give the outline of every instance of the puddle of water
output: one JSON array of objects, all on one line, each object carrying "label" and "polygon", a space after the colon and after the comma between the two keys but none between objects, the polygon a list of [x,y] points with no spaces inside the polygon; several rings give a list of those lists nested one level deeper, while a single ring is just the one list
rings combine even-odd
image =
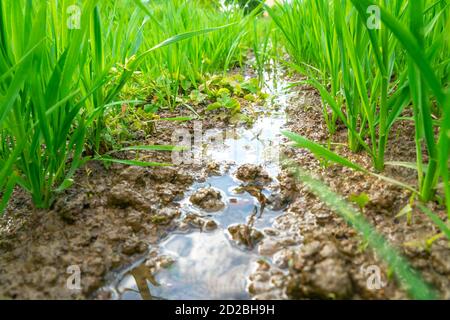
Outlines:
[{"label": "puddle of water", "polygon": [[[204,183],[195,183],[190,189],[186,197],[181,203],[181,210],[184,214],[191,213],[197,214],[201,216],[212,218],[221,228],[225,229],[234,224],[240,224],[248,222],[249,215],[256,209],[261,214],[261,204],[255,197],[246,192],[241,193],[238,189],[242,183],[231,174],[227,174],[222,176],[209,177]],[[206,187],[212,187],[221,192],[222,196],[222,200],[226,203],[226,207],[222,211],[206,214],[200,209],[190,203],[189,196],[197,190]],[[265,208],[262,213],[261,219],[256,220],[254,227],[260,228],[271,227],[274,218],[280,213],[275,211]],[[260,192],[266,197],[270,196],[272,190],[264,189]]]},{"label": "puddle of water", "polygon": [[[159,245],[159,254],[172,257],[175,262],[168,268],[159,270],[155,275],[151,274],[148,268],[140,261],[118,273],[115,280],[108,288],[113,294],[113,298],[122,299],[175,299],[179,300],[192,299],[250,299],[247,289],[247,278],[260,258],[256,249],[245,248],[236,244],[227,230],[229,226],[237,224],[248,224],[253,213],[258,212],[257,218],[252,226],[259,230],[272,226],[276,217],[282,214],[282,211],[274,211],[263,207],[256,197],[246,192],[239,193],[236,189],[243,184],[234,177],[234,173],[241,164],[253,164],[262,165],[275,182],[260,191],[266,198],[276,191],[276,177],[280,171],[278,160],[278,148],[281,143],[280,131],[286,122],[283,110],[288,100],[288,95],[283,92],[283,82],[273,74],[266,74],[267,91],[274,97],[273,104],[279,105],[281,111],[264,112],[251,128],[238,128],[233,135],[227,135],[221,147],[211,144],[203,151],[207,156],[220,164],[234,162],[223,175],[210,177],[204,182],[194,184],[181,202],[182,219],[188,214],[194,213],[214,220],[218,226],[216,230],[209,232],[191,231],[187,233],[173,233]],[[212,187],[221,192],[226,207],[220,212],[207,214],[190,203],[189,196],[202,187]],[[218,130],[216,134],[224,134]]]},{"label": "puddle of water", "polygon": [[[195,233],[173,235],[160,245],[164,253],[173,257],[176,261],[171,268],[163,269],[156,274],[157,286],[148,281],[149,288],[152,296],[167,299],[183,300],[188,299],[200,300],[215,299],[247,299],[246,286],[246,280],[243,275],[250,273],[249,253],[236,249],[224,235],[223,230],[219,230],[209,233]],[[122,299],[143,299],[140,291],[124,291],[128,288],[136,289],[136,282],[133,276],[128,273],[120,282],[117,287],[117,291]]]},{"label": "puddle of water", "polygon": [[[272,177],[276,177],[279,172],[279,165],[278,161],[279,149],[281,138],[280,130],[285,123],[285,116],[280,113],[272,113],[270,116],[262,115],[254,124],[251,129],[243,128],[238,128],[231,133],[233,134],[226,133],[223,144],[211,144],[205,151],[207,158],[219,163],[232,162],[236,165],[251,164],[263,165],[265,169]],[[215,137],[224,135],[221,131],[213,133]]]}]

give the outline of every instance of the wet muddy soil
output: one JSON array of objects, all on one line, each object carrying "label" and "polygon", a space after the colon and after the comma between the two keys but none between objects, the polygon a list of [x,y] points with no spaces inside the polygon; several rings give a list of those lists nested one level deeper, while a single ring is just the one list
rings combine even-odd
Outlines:
[{"label": "wet muddy soil", "polygon": [[[197,179],[179,202],[181,214],[178,220],[178,228],[156,246],[153,251],[154,257],[168,256],[175,262],[167,268],[155,270],[155,283],[149,280],[144,295],[138,285],[143,275],[136,276],[136,270],[141,270],[142,266],[151,263],[147,257],[110,275],[110,283],[97,292],[98,296],[122,299],[138,299],[144,296],[156,299],[245,299],[253,297],[249,287],[249,276],[261,261],[270,259],[259,252],[262,243],[269,243],[281,235],[272,229],[275,218],[280,215],[287,204],[286,196],[282,195],[280,183],[277,179],[280,169],[277,159],[279,145],[281,138],[280,130],[286,121],[285,114],[279,110],[281,106],[280,100],[275,99],[264,106],[253,106],[264,110],[251,127],[237,126],[233,131],[215,130],[205,133],[208,144],[203,145],[201,151],[207,162],[208,177]],[[299,245],[299,238],[289,246]]]},{"label": "wet muddy soil", "polygon": [[[267,80],[267,89],[275,97],[265,105],[249,107],[250,113],[258,115],[253,126],[231,125],[226,121],[218,122],[207,116],[201,122],[208,143],[201,145],[202,162],[164,168],[148,168],[128,167],[116,164],[106,167],[102,163],[91,162],[78,171],[75,185],[59,197],[51,210],[38,210],[32,207],[30,199],[17,189],[4,217],[0,221],[0,298],[13,299],[91,299],[283,299],[336,298],[353,299],[408,298],[386,267],[366,245],[361,237],[338,216],[318,200],[280,164],[278,155],[280,151],[322,179],[336,191],[346,197],[365,193],[369,198],[368,204],[362,209],[365,216],[423,275],[446,299],[450,299],[450,253],[447,240],[440,238],[427,247],[425,241],[438,234],[438,229],[422,214],[414,209],[411,223],[396,215],[409,201],[410,193],[376,179],[336,165],[324,166],[309,152],[287,146],[279,132],[283,127],[319,142],[327,142],[328,134],[322,115],[320,98],[315,90],[303,86],[287,93],[282,89],[289,79],[271,75]],[[414,130],[408,122],[398,122],[387,155],[388,159],[414,161]],[[159,122],[155,133],[138,144],[172,144],[172,134],[176,127],[194,131],[194,123]],[[337,152],[368,168],[371,164],[368,155],[351,153],[345,147],[345,130],[339,130],[333,138]],[[167,162],[172,160],[170,153],[140,152],[127,152],[119,155],[123,158]],[[387,166],[385,174],[406,182],[415,183],[414,171]],[[79,290],[67,286],[69,266],[78,266],[81,272],[81,285]],[[375,267],[379,268],[383,286],[376,289],[369,288],[367,271]],[[180,108],[176,114],[168,113],[161,117],[192,115],[189,110]],[[444,208],[431,204],[432,209],[445,220]]]},{"label": "wet muddy soil", "polygon": [[[108,272],[125,264],[133,262],[138,255],[145,254],[150,246],[155,243],[171,229],[173,220],[180,215],[179,208],[171,203],[193,182],[191,176],[173,168],[125,168],[121,166],[113,166],[107,170],[100,163],[90,163],[78,174],[76,186],[59,198],[52,210],[38,210],[29,205],[29,200],[18,191],[6,215],[2,220],[0,242],[0,297],[5,298],[35,299],[50,298],[62,299],[71,298],[87,298],[99,287],[103,284],[103,278]],[[70,274],[66,270],[71,266],[78,266],[81,271],[81,290],[69,290],[66,284]]]},{"label": "wet muddy soil", "polygon": [[[292,178],[287,175],[280,181],[290,189],[295,189],[296,195],[294,202],[290,204],[285,216],[287,226],[298,224],[300,233],[304,236],[303,246],[290,260],[289,274],[284,281],[288,298],[340,298],[363,299],[388,299],[407,298],[405,292],[399,289],[398,282],[389,272],[386,266],[366,244],[361,237],[338,216],[321,203],[302,184],[292,182]],[[414,209],[411,215],[412,219],[408,224],[406,216],[396,216],[409,202],[411,193],[371,176],[356,172],[338,165],[323,166],[311,153],[304,150],[287,147],[283,151],[287,156],[325,182],[335,191],[351,201],[352,197],[363,194],[368,197],[368,202],[361,211],[378,231],[410,261],[411,265],[421,272],[423,278],[435,288],[445,300],[450,298],[450,250],[448,241],[443,237],[438,237],[430,246],[425,243],[440,233],[436,226],[419,210]],[[312,88],[302,87],[296,89],[295,98],[287,110],[289,119],[287,128],[312,140],[326,144],[328,137],[326,126],[323,120],[320,98]],[[386,156],[387,161],[415,161],[414,127],[407,121],[402,121],[395,124]],[[340,129],[332,138],[337,153],[367,168],[371,168],[370,156],[363,153],[354,154],[346,148],[346,130]],[[412,185],[416,185],[416,175],[414,170],[387,166],[383,174]],[[430,208],[440,215],[441,219],[446,220],[445,208],[436,204],[429,204]],[[373,270],[380,271],[381,285],[371,282]]]}]

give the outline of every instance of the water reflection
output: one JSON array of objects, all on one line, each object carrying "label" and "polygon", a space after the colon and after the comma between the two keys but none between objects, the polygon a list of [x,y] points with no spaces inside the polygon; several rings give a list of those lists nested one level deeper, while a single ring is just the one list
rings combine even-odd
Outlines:
[{"label": "water reflection", "polygon": [[129,287],[124,287],[122,291],[122,297],[130,293],[139,296],[144,300],[153,300],[156,298],[151,293],[150,289],[150,285],[156,287],[161,286],[156,280],[149,267],[145,266],[145,264],[141,264],[129,271],[126,275],[125,281],[127,282],[131,280],[131,276],[134,280],[137,290],[133,289]]}]

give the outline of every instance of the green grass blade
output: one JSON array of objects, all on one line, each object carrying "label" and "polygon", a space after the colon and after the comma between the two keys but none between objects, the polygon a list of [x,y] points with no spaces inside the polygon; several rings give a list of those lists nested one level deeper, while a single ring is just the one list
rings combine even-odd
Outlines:
[{"label": "green grass blade", "polygon": [[149,162],[133,160],[125,160],[112,158],[104,157],[100,157],[93,159],[97,161],[116,163],[132,166],[147,167],[163,167],[172,166],[172,164],[168,163]]},{"label": "green grass blade", "polygon": [[18,180],[18,177],[14,174],[8,178],[6,185],[2,192],[3,192],[0,203],[0,217],[2,216],[8,204],[13,192]]},{"label": "green grass blade", "polygon": [[367,172],[367,170],[360,166],[348,160],[325,148],[320,145],[305,138],[297,134],[287,131],[282,131],[282,134],[294,142],[295,142],[298,147],[305,148],[309,150],[317,156],[329,161],[340,164],[347,167],[354,169],[358,171]]},{"label": "green grass blade", "polygon": [[181,151],[185,150],[185,147],[174,146],[168,145],[145,145],[141,146],[134,146],[118,149],[120,150],[116,150],[113,152],[126,151]]}]

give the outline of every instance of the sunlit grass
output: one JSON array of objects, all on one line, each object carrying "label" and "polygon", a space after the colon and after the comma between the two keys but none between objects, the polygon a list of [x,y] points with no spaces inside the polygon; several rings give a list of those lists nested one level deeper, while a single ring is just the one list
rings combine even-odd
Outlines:
[{"label": "sunlit grass", "polygon": [[[450,193],[448,179],[449,137],[448,133],[449,105],[449,76],[450,68],[448,36],[446,30],[448,26],[449,4],[445,1],[357,1],[295,0],[290,3],[279,4],[273,9],[267,9],[285,36],[286,47],[298,69],[309,76],[308,82],[317,88],[322,96],[324,107],[324,116],[331,134],[335,132],[336,120],[347,127],[349,148],[355,152],[363,150],[371,156],[374,168],[380,172],[385,168],[385,154],[391,129],[405,110],[412,110],[416,131],[415,138],[417,151],[418,193],[421,200],[428,201],[434,198],[440,179],[444,185],[447,204]],[[373,13],[368,8],[375,5],[380,11],[378,24],[370,25]],[[321,12],[318,18],[312,12]],[[434,134],[439,131],[439,138]]]},{"label": "sunlit grass", "polygon": [[[98,155],[106,151],[103,147],[105,125],[104,118],[109,106],[119,104],[119,94],[138,68],[153,75],[145,63],[158,67],[161,74],[175,74],[171,64],[186,67],[175,71],[178,75],[182,72],[193,81],[203,72],[204,59],[210,56],[214,64],[223,68],[234,61],[234,44],[238,41],[231,32],[228,42],[217,37],[210,39],[208,35],[225,28],[237,28],[243,15],[230,18],[234,13],[228,13],[211,25],[205,22],[214,16],[208,15],[201,6],[194,10],[205,23],[201,24],[183,26],[183,19],[188,19],[192,6],[180,11],[180,21],[170,20],[177,17],[178,6],[188,6],[188,2],[175,1],[163,9],[172,9],[166,17],[166,30],[151,24],[153,14],[142,4],[130,7],[128,1],[85,1],[79,9],[79,22],[69,29],[69,7],[74,1],[1,1],[0,3],[0,106],[0,190],[2,194],[1,211],[6,206],[16,184],[31,194],[34,204],[39,208],[48,208],[53,202],[56,195],[72,185],[75,171],[92,156],[101,159]],[[182,41],[182,47],[172,49],[162,49]],[[179,58],[171,59],[173,50],[178,50]],[[168,28],[172,22],[182,27],[178,29]],[[154,54],[159,50],[165,50],[167,56]],[[192,53],[186,56],[182,54],[185,50]]]}]

